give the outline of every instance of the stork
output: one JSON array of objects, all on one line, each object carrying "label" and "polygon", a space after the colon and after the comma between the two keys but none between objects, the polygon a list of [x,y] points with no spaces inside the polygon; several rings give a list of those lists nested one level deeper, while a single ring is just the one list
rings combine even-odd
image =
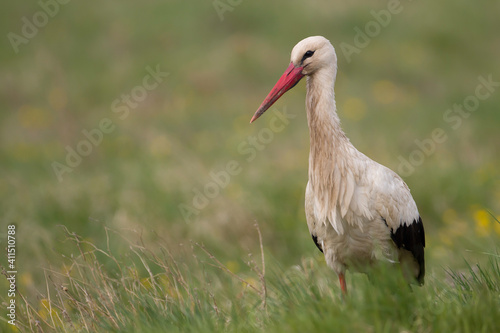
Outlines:
[{"label": "stork", "polygon": [[287,91],[293,87],[305,76],[307,77],[306,109],[310,138],[309,170],[305,198],[305,211],[308,228],[313,240],[320,251],[324,254],[327,265],[337,273],[343,295],[347,294],[345,275],[346,270],[362,271],[379,260],[386,260],[399,263],[406,280],[423,285],[425,272],[424,257],[425,238],[423,224],[416,205],[405,182],[392,170],[372,160],[356,149],[343,132],[337,112],[334,90],[337,71],[337,58],[334,47],[327,39],[321,36],[313,36],[302,40],[292,50],[290,64],[251,119],[250,124],[257,119]]}]

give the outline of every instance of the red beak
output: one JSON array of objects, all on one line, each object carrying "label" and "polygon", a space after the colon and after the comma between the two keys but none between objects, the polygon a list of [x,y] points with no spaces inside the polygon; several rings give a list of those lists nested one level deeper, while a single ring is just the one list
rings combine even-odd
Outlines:
[{"label": "red beak", "polygon": [[255,113],[250,122],[251,123],[261,116],[266,110],[270,107],[286,92],[295,86],[304,76],[302,73],[303,67],[295,67],[292,61],[286,70],[277,82],[259,108]]}]

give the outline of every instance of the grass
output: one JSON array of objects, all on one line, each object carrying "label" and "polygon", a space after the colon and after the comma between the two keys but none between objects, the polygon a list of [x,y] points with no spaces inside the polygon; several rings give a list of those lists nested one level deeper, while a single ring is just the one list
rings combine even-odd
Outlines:
[{"label": "grass", "polygon": [[281,332],[326,331],[333,328],[337,331],[410,332],[447,331],[468,332],[494,332],[500,323],[494,313],[499,307],[500,277],[500,256],[496,254],[485,254],[489,260],[483,265],[469,265],[464,272],[447,271],[445,279],[436,279],[434,274],[427,279],[426,286],[412,290],[394,267],[379,267],[373,273],[370,281],[363,275],[350,275],[349,296],[342,298],[335,277],[322,261],[314,258],[304,258],[300,264],[288,268],[282,267],[275,258],[266,258],[263,252],[256,256],[251,253],[244,259],[246,265],[240,269],[221,262],[203,245],[192,243],[184,252],[185,258],[175,257],[164,245],[156,244],[153,252],[137,233],[133,242],[124,240],[120,233],[106,228],[108,242],[121,241],[127,243],[128,250],[116,255],[108,248],[100,248],[63,227],[66,237],[67,247],[78,255],[62,258],[64,269],[44,268],[46,287],[38,292],[38,298],[35,302],[21,292],[18,313],[20,331],[147,332],[155,331],[168,332],[186,331],[207,332],[236,331],[251,332],[258,331]]},{"label": "grass", "polygon": [[[500,200],[499,153],[500,95],[496,89],[455,128],[443,118],[446,111],[475,93],[481,75],[499,81],[498,58],[500,41],[497,3],[402,1],[403,10],[349,62],[342,53],[340,43],[353,43],[357,27],[363,29],[376,12],[387,9],[387,1],[359,1],[344,4],[277,1],[264,5],[246,0],[225,13],[222,22],[211,1],[198,4],[152,0],[140,4],[130,1],[92,6],[71,0],[15,53],[7,38],[0,39],[0,227],[0,246],[5,247],[7,225],[16,224],[17,304],[19,331],[206,331],[417,331],[498,331],[498,249]],[[405,179],[419,208],[426,229],[426,285],[410,292],[391,269],[382,267],[369,282],[365,275],[348,274],[350,296],[342,302],[335,273],[328,269],[308,234],[303,207],[309,152],[304,100],[305,84],[300,83],[277,103],[275,109],[296,116],[249,160],[238,148],[271,124],[272,112],[251,125],[247,122],[288,63],[290,50],[301,38],[318,34],[326,36],[336,47],[339,61],[336,99],[343,128],[358,150],[396,171],[401,157],[407,159],[439,127],[447,136]],[[116,125],[60,182],[52,169],[52,162],[66,163],[67,146],[74,149],[86,138],[82,131],[96,129],[105,117]],[[242,168],[188,223],[178,209],[181,204],[192,205],[196,191],[202,191],[232,160]],[[170,74],[124,117],[113,111],[113,102],[142,84],[149,65]],[[38,3],[8,2],[0,13],[0,32],[21,34],[23,22],[42,9]],[[0,277],[0,302],[6,307],[8,282]],[[0,332],[12,330],[1,314]],[[6,256],[1,255],[0,265],[6,267]]]}]

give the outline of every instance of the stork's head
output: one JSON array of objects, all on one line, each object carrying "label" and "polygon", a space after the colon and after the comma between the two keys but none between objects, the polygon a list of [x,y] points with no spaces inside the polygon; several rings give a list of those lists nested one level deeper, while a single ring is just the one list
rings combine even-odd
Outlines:
[{"label": "stork's head", "polygon": [[335,74],[336,68],[337,60],[334,48],[328,40],[321,36],[313,36],[302,40],[292,49],[291,56],[291,63],[261,105],[252,118],[250,124],[257,119],[287,91],[294,87],[304,76],[312,76],[321,69],[326,68],[332,69]]}]

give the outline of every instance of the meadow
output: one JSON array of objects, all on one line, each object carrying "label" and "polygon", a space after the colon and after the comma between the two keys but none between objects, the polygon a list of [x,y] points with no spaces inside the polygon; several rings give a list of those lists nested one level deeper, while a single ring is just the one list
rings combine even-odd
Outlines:
[{"label": "meadow", "polygon": [[[39,2],[5,3],[0,16],[0,107],[0,247],[9,249],[8,233],[15,225],[15,263],[7,251],[0,256],[0,332],[305,332],[495,332],[500,330],[500,137],[499,2],[452,1],[358,1],[347,3],[276,1],[271,3],[219,0],[196,3],[150,0],[138,4],[132,1],[90,4],[71,1],[43,0]],[[426,285],[410,289],[392,267],[377,266],[370,281],[364,274],[348,274],[349,297],[342,299],[336,275],[327,266],[308,233],[303,206],[308,164],[309,138],[304,104],[305,82],[301,82],[251,126],[250,118],[289,63],[290,50],[301,38],[321,34],[330,40],[338,53],[336,101],[344,132],[361,152],[401,174],[418,205],[426,231]],[[16,294],[10,297],[9,263],[14,263]],[[15,300],[15,326],[9,324],[8,305]]]}]

